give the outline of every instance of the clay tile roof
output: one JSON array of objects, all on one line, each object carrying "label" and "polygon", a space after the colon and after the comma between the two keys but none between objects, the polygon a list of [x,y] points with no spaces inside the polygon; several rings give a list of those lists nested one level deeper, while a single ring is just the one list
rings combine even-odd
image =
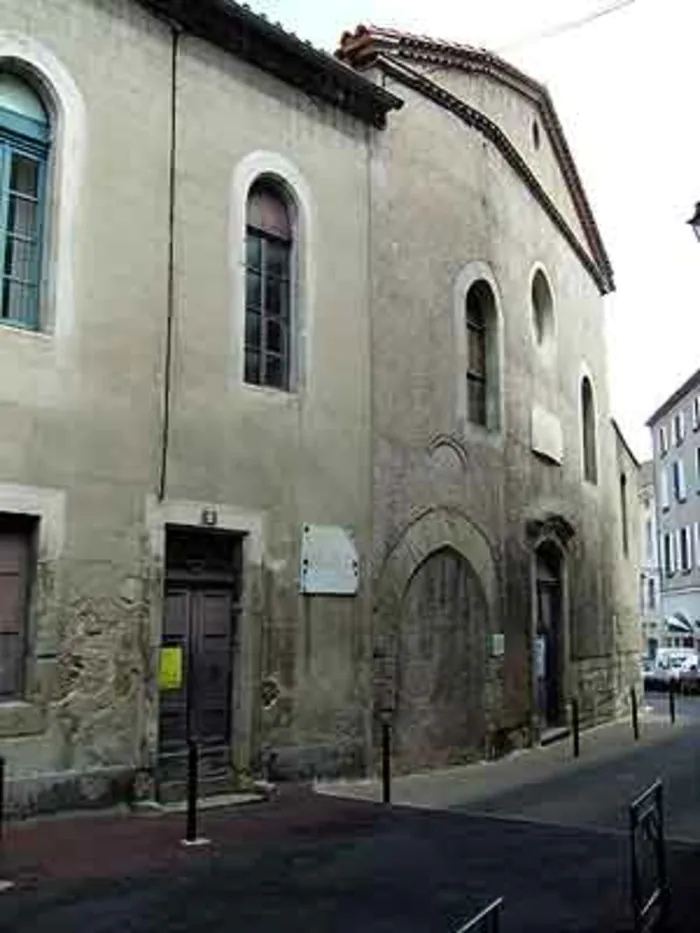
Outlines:
[{"label": "clay tile roof", "polygon": [[591,256],[599,271],[599,278],[604,291],[612,291],[614,287],[612,267],[560,122],[547,88],[499,56],[483,48],[376,26],[358,25],[354,32],[346,31],[341,37],[336,57],[360,70],[387,59],[400,59],[404,61],[427,62],[484,74],[509,86],[532,101],[539,110],[542,121],[547,130],[586,237]]}]

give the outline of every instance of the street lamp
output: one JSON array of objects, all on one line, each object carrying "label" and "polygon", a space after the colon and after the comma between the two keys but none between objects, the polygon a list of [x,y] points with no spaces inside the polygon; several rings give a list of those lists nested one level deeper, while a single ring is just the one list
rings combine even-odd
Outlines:
[{"label": "street lamp", "polygon": [[692,228],[696,237],[700,242],[700,202],[696,202],[695,208],[693,216],[687,222]]}]

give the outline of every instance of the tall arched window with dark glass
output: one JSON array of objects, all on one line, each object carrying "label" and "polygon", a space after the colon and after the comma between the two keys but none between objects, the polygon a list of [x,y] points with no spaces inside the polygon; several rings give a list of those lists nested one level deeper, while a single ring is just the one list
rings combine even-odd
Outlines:
[{"label": "tall arched window with dark glass", "polygon": [[247,383],[287,390],[291,387],[292,340],[291,317],[293,228],[289,201],[280,186],[273,181],[263,179],[253,185],[248,196],[247,209],[245,345],[244,379]]},{"label": "tall arched window with dark glass", "polygon": [[584,480],[592,484],[597,484],[598,475],[596,443],[596,416],[592,385],[588,377],[584,376],[581,383],[581,404],[583,463]]},{"label": "tall arched window with dark glass", "polygon": [[0,297],[0,323],[32,329],[39,328],[40,291],[42,263],[42,242],[45,224],[46,177],[51,133],[49,119],[40,97],[26,81],[14,74],[0,72],[0,268],[2,272],[2,287]]},{"label": "tall arched window with dark glass", "polygon": [[479,279],[471,285],[466,296],[467,364],[467,421],[491,431],[499,430],[498,372],[497,317],[494,293],[487,281]]}]

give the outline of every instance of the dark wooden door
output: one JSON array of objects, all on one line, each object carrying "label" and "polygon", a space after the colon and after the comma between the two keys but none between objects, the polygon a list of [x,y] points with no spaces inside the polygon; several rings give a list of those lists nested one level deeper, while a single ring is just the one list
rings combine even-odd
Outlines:
[{"label": "dark wooden door", "polygon": [[395,756],[399,769],[412,770],[460,762],[482,747],[484,736],[484,685],[485,675],[486,607],[479,583],[468,563],[452,549],[443,549],[430,556],[418,569],[411,580],[404,597],[399,644],[397,677],[398,687],[395,730],[396,740]]},{"label": "dark wooden door", "polygon": [[557,581],[539,580],[537,587],[538,610],[539,678],[538,688],[541,719],[546,726],[551,727],[561,725],[562,711],[560,621],[560,588]]},{"label": "dark wooden door", "polygon": [[183,659],[183,682],[180,689],[160,691],[160,747],[161,761],[184,758],[188,736],[200,745],[203,769],[210,772],[225,769],[230,761],[233,677],[239,583],[237,544],[233,536],[227,542],[219,535],[208,535],[202,532],[178,532],[179,538],[172,543],[166,578],[162,645],[181,647]]}]

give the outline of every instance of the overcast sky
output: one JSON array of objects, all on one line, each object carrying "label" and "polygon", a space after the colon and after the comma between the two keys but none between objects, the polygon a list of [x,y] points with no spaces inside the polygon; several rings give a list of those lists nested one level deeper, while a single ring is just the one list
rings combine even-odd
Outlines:
[{"label": "overcast sky", "polygon": [[621,9],[549,38],[536,38],[624,0],[430,0],[251,0],[252,6],[321,47],[333,50],[342,31],[363,22],[409,30],[493,49],[548,85],[574,154],[616,273],[617,293],[606,299],[612,409],[638,456],[648,457],[650,446],[645,420],[662,401],[700,366],[700,246],[685,223],[700,195],[700,4],[695,0],[630,0]]}]

